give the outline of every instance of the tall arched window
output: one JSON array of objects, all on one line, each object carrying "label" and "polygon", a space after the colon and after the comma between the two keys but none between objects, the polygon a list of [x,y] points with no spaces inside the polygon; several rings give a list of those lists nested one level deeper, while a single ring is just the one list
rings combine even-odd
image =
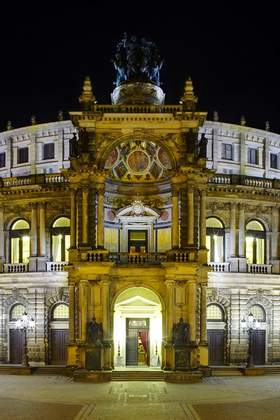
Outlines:
[{"label": "tall arched window", "polygon": [[206,246],[208,250],[208,263],[213,262],[217,262],[219,263],[224,262],[224,227],[221,221],[215,217],[211,217],[206,219]]},{"label": "tall arched window", "polygon": [[262,306],[257,304],[255,305],[253,305],[250,309],[250,313],[252,313],[252,314],[257,321],[261,322],[265,322],[266,318],[265,312]]},{"label": "tall arched window", "polygon": [[207,321],[223,321],[224,319],[224,314],[222,309],[219,305],[215,304],[209,304],[207,307]]},{"label": "tall arched window", "polygon": [[11,308],[10,315],[10,321],[16,321],[22,316],[25,311],[25,306],[21,304],[16,304]]},{"label": "tall arched window", "polygon": [[258,220],[253,220],[246,224],[246,256],[248,264],[265,264],[265,243],[266,233],[264,227]]},{"label": "tall arched window", "polygon": [[22,219],[18,219],[20,220],[15,221],[12,226],[10,232],[11,259],[11,263],[27,263],[30,255],[30,227],[28,222]]},{"label": "tall arched window", "polygon": [[57,321],[68,320],[69,316],[69,309],[68,305],[63,303],[59,303],[53,308],[52,315],[52,320]]},{"label": "tall arched window", "polygon": [[58,262],[64,261],[68,261],[68,248],[70,248],[70,219],[66,217],[61,217],[56,219],[52,226],[51,230],[52,244],[52,260]]}]

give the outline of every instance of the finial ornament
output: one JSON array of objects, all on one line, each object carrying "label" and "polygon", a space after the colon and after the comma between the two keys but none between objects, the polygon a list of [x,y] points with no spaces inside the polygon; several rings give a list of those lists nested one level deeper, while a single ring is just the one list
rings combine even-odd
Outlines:
[{"label": "finial ornament", "polygon": [[246,126],[246,120],[244,115],[241,116],[240,125],[242,126]]},{"label": "finial ornament", "polygon": [[83,85],[82,93],[80,97],[79,96],[79,101],[82,105],[84,110],[87,111],[87,110],[91,110],[93,105],[96,101],[96,98],[93,93],[91,81],[89,76],[86,76]]},{"label": "finial ornament", "polygon": [[214,111],[213,114],[213,120],[214,122],[218,122],[219,120],[219,116],[218,111]]},{"label": "finial ornament", "polygon": [[63,111],[61,109],[58,113],[58,121],[63,121],[64,119]]},{"label": "finial ornament", "polygon": [[181,102],[183,105],[184,110],[190,111],[194,111],[196,109],[196,105],[198,100],[198,97],[194,95],[194,90],[192,81],[190,77],[189,76],[185,83],[184,92],[184,93],[181,99]]},{"label": "finial ornament", "polygon": [[9,121],[11,120],[7,121],[7,124],[6,129],[9,130],[13,129],[11,121]]},{"label": "finial ornament", "polygon": [[36,125],[37,124],[36,120],[36,116],[34,114],[33,116],[32,114],[31,118],[30,122],[31,120],[31,125]]},{"label": "finial ornament", "polygon": [[265,129],[266,131],[270,131],[270,123],[271,122],[267,121],[265,123]]}]

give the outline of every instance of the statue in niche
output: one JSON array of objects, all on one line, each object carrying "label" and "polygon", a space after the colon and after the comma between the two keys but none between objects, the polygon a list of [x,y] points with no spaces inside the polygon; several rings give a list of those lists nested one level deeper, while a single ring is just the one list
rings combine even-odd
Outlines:
[{"label": "statue in niche", "polygon": [[91,321],[87,323],[87,342],[93,344],[99,345],[102,344],[103,340],[103,328],[101,323],[97,323],[95,317],[93,317]]},{"label": "statue in niche", "polygon": [[116,78],[115,85],[118,86],[125,82],[135,81],[150,82],[160,87],[160,72],[163,62],[154,43],[143,38],[139,40],[134,36],[129,37],[125,32],[123,38],[117,45],[116,52],[113,60],[113,64],[116,71]]},{"label": "statue in niche", "polygon": [[172,334],[172,342],[174,346],[185,346],[189,341],[189,327],[188,323],[184,322],[182,317],[180,318],[178,323],[174,323],[173,325]]},{"label": "statue in niche", "polygon": [[204,132],[201,136],[201,138],[198,146],[199,148],[198,158],[201,158],[206,159],[207,155],[207,146],[208,140],[205,135]]},{"label": "statue in niche", "polygon": [[69,142],[70,146],[69,157],[78,157],[79,153],[79,149],[77,136],[75,132]]}]

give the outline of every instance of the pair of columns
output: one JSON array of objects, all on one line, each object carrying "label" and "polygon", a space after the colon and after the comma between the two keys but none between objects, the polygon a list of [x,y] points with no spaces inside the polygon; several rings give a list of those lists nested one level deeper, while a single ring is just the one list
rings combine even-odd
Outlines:
[{"label": "pair of columns", "polygon": [[31,258],[36,256],[41,257],[46,257],[46,226],[45,222],[46,218],[46,203],[31,203],[31,229],[30,233],[31,247]]},{"label": "pair of columns", "polygon": [[[198,307],[197,296],[197,290],[198,284],[194,281],[188,281],[186,286],[187,308],[187,312],[188,322],[190,326],[190,341],[194,343],[197,341],[197,311]],[[166,280],[167,302],[166,327],[167,332],[167,336],[171,342],[172,334],[173,324],[178,321],[175,319],[176,311],[176,303],[175,294],[176,284],[175,280],[170,279]],[[206,297],[207,285],[201,282],[200,286],[200,331],[199,338],[200,344],[205,344],[207,341],[206,316]]]},{"label": "pair of columns", "polygon": [[[97,192],[97,227],[96,232],[97,238],[96,243],[98,248],[104,248],[104,184],[100,184],[96,189],[90,189],[87,187],[82,188],[81,195],[82,201],[80,215],[77,206],[77,202],[78,190],[73,189],[71,192],[71,248],[74,248],[80,245],[85,245],[83,246],[91,245],[95,247],[95,196]],[[77,233],[77,220],[81,225],[81,233],[80,242]],[[94,207],[90,216],[90,206]]]},{"label": "pair of columns", "polygon": [[[179,242],[180,244],[179,235],[179,188],[174,186],[172,188],[172,248],[179,248]],[[187,190],[187,246],[194,247],[194,230],[195,226],[194,209],[194,187],[188,187]],[[200,198],[199,213],[199,230],[200,248],[204,249],[206,246],[206,190],[200,190],[199,193]]]}]

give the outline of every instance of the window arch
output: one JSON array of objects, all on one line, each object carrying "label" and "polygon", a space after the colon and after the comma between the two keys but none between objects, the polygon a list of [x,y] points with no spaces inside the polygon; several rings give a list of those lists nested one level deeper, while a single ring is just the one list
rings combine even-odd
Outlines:
[{"label": "window arch", "polygon": [[58,262],[64,261],[68,261],[68,250],[70,247],[70,219],[63,216],[56,219],[52,225],[51,229],[52,249],[52,260]]},{"label": "window arch", "polygon": [[69,308],[67,304],[63,303],[58,303],[60,304],[55,305],[52,311],[52,320],[58,321],[59,320],[65,320],[69,319]]},{"label": "window arch", "polygon": [[13,305],[10,311],[10,321],[16,321],[22,316],[25,311],[26,310],[24,305],[18,303],[14,305]]},{"label": "window arch", "polygon": [[266,320],[266,316],[264,308],[260,305],[256,304],[257,305],[253,305],[250,309],[250,312],[254,317],[257,321],[261,322],[265,322]]},{"label": "window arch", "polygon": [[225,232],[223,223],[219,219],[215,217],[209,217],[206,221],[206,246],[208,250],[208,263],[213,262],[217,262],[219,263],[224,262],[224,242]]},{"label": "window arch", "polygon": [[210,321],[223,321],[224,319],[224,313],[222,309],[219,305],[215,304],[209,304],[207,307],[207,320]]},{"label": "window arch", "polygon": [[17,219],[12,225],[10,229],[10,256],[11,263],[28,263],[30,254],[30,226],[28,222],[23,219]]},{"label": "window arch", "polygon": [[265,229],[262,223],[256,220],[252,220],[247,223],[246,228],[246,256],[248,264],[265,264],[265,244],[266,234]]}]

